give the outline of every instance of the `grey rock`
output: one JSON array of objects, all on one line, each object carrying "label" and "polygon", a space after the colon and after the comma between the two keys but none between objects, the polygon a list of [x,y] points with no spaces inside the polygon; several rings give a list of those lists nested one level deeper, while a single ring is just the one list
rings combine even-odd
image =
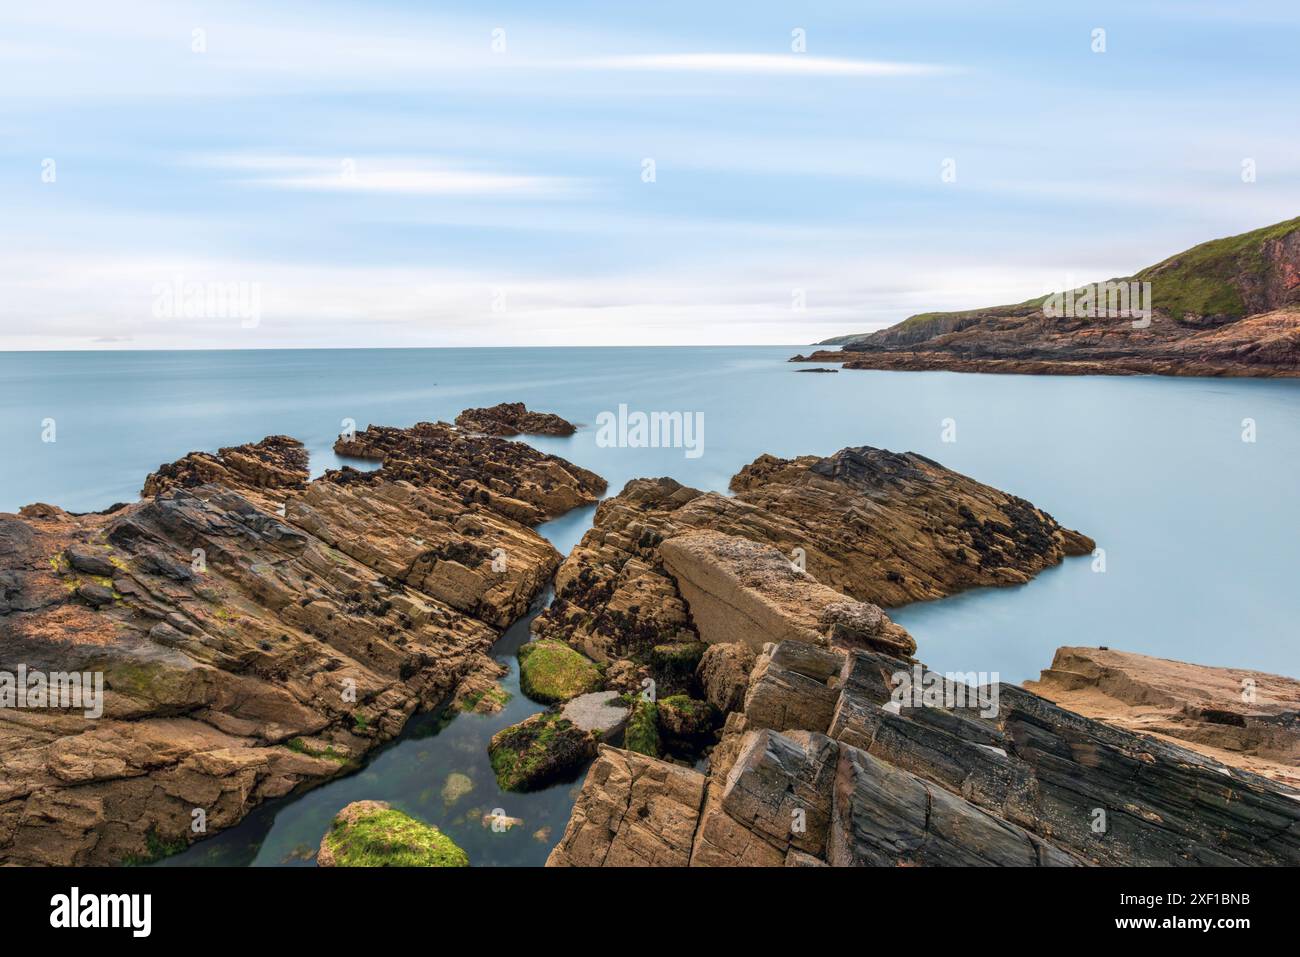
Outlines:
[{"label": "grey rock", "polygon": [[604,739],[614,736],[626,726],[630,713],[630,707],[618,703],[620,696],[618,691],[602,691],[579,695],[566,703],[559,714],[579,729],[591,732]]}]

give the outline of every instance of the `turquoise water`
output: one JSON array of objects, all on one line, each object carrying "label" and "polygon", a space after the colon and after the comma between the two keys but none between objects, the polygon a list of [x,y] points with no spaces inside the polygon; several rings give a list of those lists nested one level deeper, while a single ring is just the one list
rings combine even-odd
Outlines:
[{"label": "turquoise water", "polygon": [[[633,477],[669,475],[695,487],[724,491],[731,475],[762,452],[790,456],[864,444],[917,452],[1031,501],[1096,539],[1106,552],[1106,571],[1094,573],[1092,559],[1073,559],[1022,587],[978,591],[893,612],[917,639],[922,659],[939,670],[997,672],[1011,682],[1037,676],[1060,644],[1103,645],[1196,662],[1299,675],[1300,590],[1293,583],[1300,564],[1300,382],[1112,377],[1037,377],[847,371],[834,375],[799,374],[784,360],[799,347],[379,350],[153,353],[0,353],[0,511],[38,500],[86,511],[134,499],[147,472],[186,453],[288,433],[309,445],[314,474],[336,464],[330,447],[344,420],[395,425],[452,417],[465,407],[519,400],[585,425],[574,437],[528,440],[605,475],[614,493]],[[503,717],[462,716],[444,727],[431,715],[354,776],[289,802],[272,805],[234,830],[190,849],[178,862],[292,862],[302,846],[314,846],[333,812],[356,797],[387,798],[459,834],[475,863],[540,863],[549,846],[532,834],[550,825],[557,840],[571,802],[569,785],[528,797],[498,795],[481,749],[490,732],[539,708],[518,696]],[[596,445],[595,419],[623,403],[631,410],[701,412],[705,422],[703,455],[689,459],[682,449],[603,448]],[[505,835],[482,834],[478,821],[453,823],[477,807],[502,807],[526,825]],[[564,552],[579,538],[591,515],[585,509],[542,529]],[[445,809],[439,791],[451,769],[470,774],[476,790]],[[509,663],[521,627],[495,649]],[[1257,441],[1242,442],[1244,418],[1255,420]],[[945,419],[955,420],[956,442],[942,441]],[[54,419],[56,442],[42,442],[45,419]]]}]

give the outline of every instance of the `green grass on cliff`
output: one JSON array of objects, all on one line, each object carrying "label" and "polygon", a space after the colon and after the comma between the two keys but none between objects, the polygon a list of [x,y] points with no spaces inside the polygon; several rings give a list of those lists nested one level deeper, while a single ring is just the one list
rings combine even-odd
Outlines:
[{"label": "green grass on cliff", "polygon": [[1155,307],[1178,319],[1189,313],[1200,315],[1218,315],[1242,318],[1247,312],[1239,290],[1231,280],[1245,276],[1262,281],[1266,276],[1268,265],[1262,249],[1267,242],[1285,237],[1300,227],[1300,217],[1246,233],[1203,243],[1143,270],[1131,277],[1135,281],[1152,281],[1152,301]]}]

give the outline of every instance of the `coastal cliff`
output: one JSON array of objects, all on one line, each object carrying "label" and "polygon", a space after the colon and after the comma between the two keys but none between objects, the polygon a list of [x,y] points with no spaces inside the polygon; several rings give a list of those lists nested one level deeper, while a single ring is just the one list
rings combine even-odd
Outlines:
[{"label": "coastal cliff", "polygon": [[[843,350],[820,350],[791,361],[842,362],[845,369],[869,369],[1037,374],[1148,374],[1202,376],[1300,376],[1300,218],[1239,235],[1204,243],[1129,276],[1080,288],[1090,296],[1076,308],[1072,290],[1067,309],[1060,295],[1050,294],[1023,303],[957,312],[917,314],[879,332],[829,340],[822,345],[841,345]],[[1140,316],[1133,304],[1141,300]]]},{"label": "coastal cliff", "polygon": [[363,754],[400,732],[409,717],[448,698],[496,667],[485,652],[549,581],[562,557],[531,526],[599,498],[605,481],[564,460],[503,439],[468,435],[442,423],[422,423],[410,429],[373,428],[339,440],[336,450],[382,462],[375,471],[337,470],[309,482],[305,449],[283,435],[213,453],[194,453],[149,475],[142,502],[79,516],[42,503],[0,518],[0,660],[33,672],[103,674],[102,717],[75,708],[7,707],[0,711],[0,860],[7,864],[101,864],[150,860],[239,821],[257,804],[321,782],[355,766]]}]

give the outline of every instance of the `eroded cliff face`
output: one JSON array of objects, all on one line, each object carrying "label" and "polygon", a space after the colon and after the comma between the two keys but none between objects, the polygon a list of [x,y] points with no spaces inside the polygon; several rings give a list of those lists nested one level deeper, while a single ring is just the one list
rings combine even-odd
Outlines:
[{"label": "eroded cliff face", "polygon": [[384,463],[375,472],[337,471],[309,483],[302,445],[285,437],[185,458],[149,476],[143,501],[102,514],[76,515],[42,504],[0,518],[0,660],[5,670],[102,672],[105,686],[103,717],[87,717],[82,709],[4,708],[0,713],[0,862],[15,864],[101,864],[154,857],[202,836],[191,827],[201,816],[208,834],[237,822],[256,804],[336,775],[371,747],[397,734],[412,714],[446,699],[462,681],[492,670],[486,651],[504,628],[522,614],[561,561],[557,552],[529,526],[599,497],[605,482],[561,459],[501,439],[467,436],[440,422],[407,429],[371,428],[339,447]]}]

